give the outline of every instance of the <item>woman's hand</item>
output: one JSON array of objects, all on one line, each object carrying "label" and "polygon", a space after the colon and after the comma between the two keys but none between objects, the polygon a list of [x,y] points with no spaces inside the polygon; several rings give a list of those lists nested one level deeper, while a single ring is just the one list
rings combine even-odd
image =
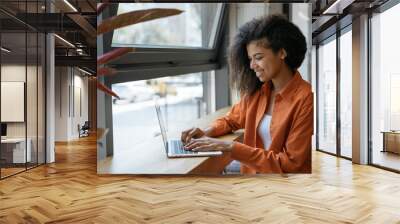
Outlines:
[{"label": "woman's hand", "polygon": [[187,130],[186,130],[182,132],[181,137],[181,141],[185,144],[189,143],[192,139],[193,138],[199,138],[205,136],[205,131],[199,128],[192,128]]},{"label": "woman's hand", "polygon": [[194,139],[188,144],[183,147],[187,150],[202,152],[203,151],[225,151],[223,152],[231,151],[233,146],[233,141],[223,141],[218,139],[207,137],[202,137],[204,138]]}]

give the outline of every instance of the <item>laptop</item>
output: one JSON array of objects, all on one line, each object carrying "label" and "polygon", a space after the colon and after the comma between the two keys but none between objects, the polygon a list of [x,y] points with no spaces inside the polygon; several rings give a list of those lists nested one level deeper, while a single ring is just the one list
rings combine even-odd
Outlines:
[{"label": "laptop", "polygon": [[174,158],[195,157],[205,157],[222,155],[222,151],[197,152],[190,151],[183,148],[183,144],[181,140],[179,139],[168,139],[167,136],[165,126],[163,120],[161,111],[160,107],[157,102],[156,100],[155,102],[155,106],[158,119],[161,133],[167,157],[170,158]]}]

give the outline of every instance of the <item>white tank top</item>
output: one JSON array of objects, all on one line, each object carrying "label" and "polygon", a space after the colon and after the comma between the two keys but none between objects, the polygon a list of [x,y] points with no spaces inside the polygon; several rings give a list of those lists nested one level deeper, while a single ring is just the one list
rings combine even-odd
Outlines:
[{"label": "white tank top", "polygon": [[265,114],[263,118],[261,120],[259,125],[258,126],[258,133],[259,135],[262,139],[264,145],[264,149],[267,151],[271,143],[270,129],[270,125],[272,116],[270,115]]}]

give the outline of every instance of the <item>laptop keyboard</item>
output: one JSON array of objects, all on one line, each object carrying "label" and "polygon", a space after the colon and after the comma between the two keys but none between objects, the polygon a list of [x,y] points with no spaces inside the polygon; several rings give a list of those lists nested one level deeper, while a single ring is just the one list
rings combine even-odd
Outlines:
[{"label": "laptop keyboard", "polygon": [[187,150],[184,149],[183,146],[182,142],[179,140],[174,140],[170,141],[170,142],[172,147],[169,148],[173,154],[197,154],[197,152],[195,152]]}]

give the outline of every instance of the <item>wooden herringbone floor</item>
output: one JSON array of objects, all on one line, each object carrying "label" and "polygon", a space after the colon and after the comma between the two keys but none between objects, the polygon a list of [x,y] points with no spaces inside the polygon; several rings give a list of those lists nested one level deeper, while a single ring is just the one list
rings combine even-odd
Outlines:
[{"label": "wooden herringbone floor", "polygon": [[96,144],[94,138],[86,138],[85,140],[57,146],[56,153],[56,163],[40,167],[4,180],[0,181],[0,223],[173,223],[381,223],[400,223],[400,175],[368,166],[352,165],[350,161],[336,158],[316,151],[313,155],[313,175],[291,175],[284,177],[277,175],[268,175],[252,177],[180,177],[110,176],[96,176]]}]

